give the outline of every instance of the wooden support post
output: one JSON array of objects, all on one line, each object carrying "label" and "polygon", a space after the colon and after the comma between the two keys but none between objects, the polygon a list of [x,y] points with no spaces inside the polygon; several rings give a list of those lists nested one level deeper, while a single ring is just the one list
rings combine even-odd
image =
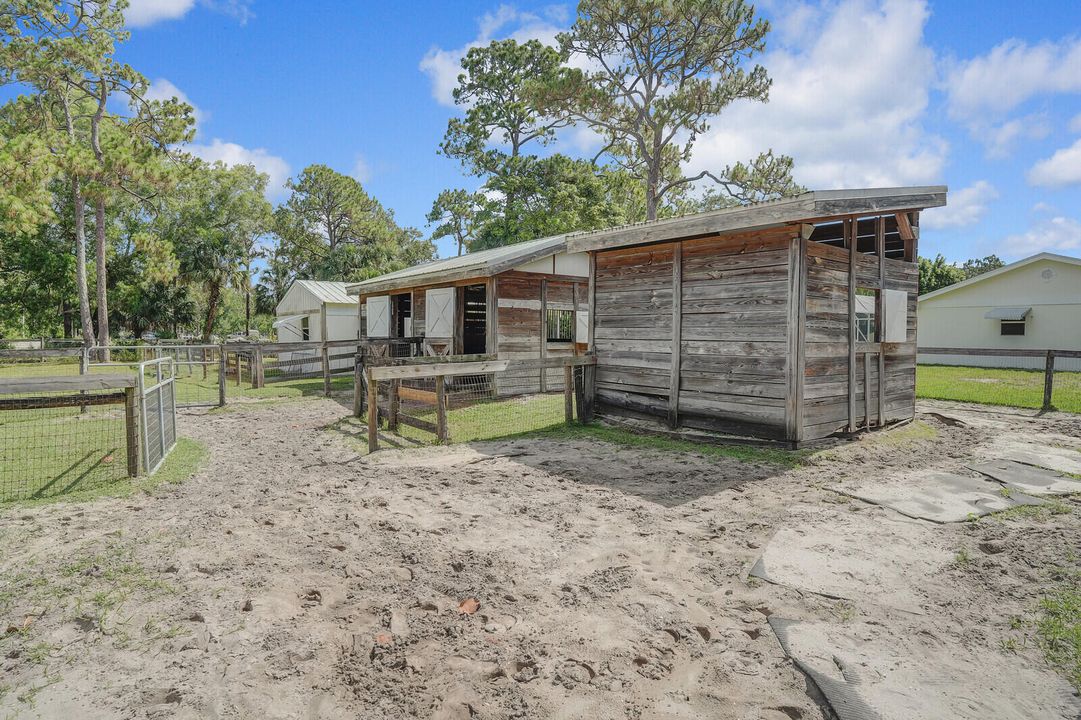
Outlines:
[{"label": "wooden support post", "polygon": [[128,477],[137,477],[140,471],[139,456],[139,442],[136,397],[136,387],[128,387],[124,389],[125,397],[125,418],[126,452],[127,471]]},{"label": "wooden support post", "polygon": [[564,366],[564,390],[565,422],[571,424],[574,418],[574,392],[573,369],[570,364]]},{"label": "wooden support post", "polygon": [[[540,300],[541,304],[539,330],[539,360],[544,361],[547,356],[547,280],[542,278],[541,283]],[[547,389],[546,369],[542,366],[539,371],[539,389],[540,393],[545,393]]]},{"label": "wooden support post", "polygon": [[[876,300],[876,340],[880,342],[884,340],[885,325],[884,310],[884,295],[886,288],[886,268],[885,219],[882,215],[876,219],[876,253],[878,257],[879,281],[879,290]],[[878,417],[877,421],[878,427],[885,427],[885,404],[884,400],[886,387],[885,374],[885,355],[881,345],[877,356],[878,368],[878,375],[877,390],[878,396],[877,411]]]},{"label": "wooden support post", "polygon": [[205,346],[201,348],[202,376],[205,381],[208,377],[207,352],[206,348]]},{"label": "wooden support post", "polygon": [[579,420],[583,423],[589,423],[593,421],[594,415],[595,389],[596,366],[591,364],[582,367],[583,381],[583,401],[579,408]]},{"label": "wooden support post", "polygon": [[447,419],[447,398],[445,390],[445,375],[436,375],[435,380],[436,408],[437,412],[437,439],[439,444],[449,444],[449,435]]},{"label": "wooden support post", "polygon": [[219,375],[218,379],[219,401],[219,406],[224,406],[226,403],[226,382],[227,368],[226,351],[224,346],[219,346]]},{"label": "wooden support post", "polygon": [[864,423],[865,429],[870,429],[871,425],[872,392],[871,389],[871,367],[872,353],[864,353],[864,385],[865,401],[864,405],[865,421]]},{"label": "wooden support post", "polygon": [[320,304],[320,330],[321,334],[320,339],[322,343],[321,350],[321,360],[324,389],[324,396],[329,397],[331,393],[331,379],[329,357],[329,352],[327,344],[328,340],[328,324],[326,302]]},{"label": "wooden support post", "polygon": [[595,352],[596,301],[596,252],[589,252],[589,271],[587,293],[587,309],[588,315],[587,319],[588,339],[587,351],[591,353]]},{"label": "wooden support post", "polygon": [[847,428],[848,432],[856,432],[856,341],[857,336],[856,313],[856,227],[857,219],[846,219],[844,223],[844,235],[845,245],[849,253],[847,306],[848,314],[848,421]]},{"label": "wooden support post", "polygon": [[388,410],[388,430],[392,431],[397,431],[398,427],[399,393],[400,379],[392,379],[390,383]]},{"label": "wooden support post", "polygon": [[1044,393],[1043,402],[1041,412],[1045,412],[1053,410],[1054,406],[1052,402],[1055,365],[1055,350],[1048,350],[1046,354],[1045,366]]},{"label": "wooden support post", "polygon": [[363,355],[358,347],[358,352],[355,358],[354,373],[354,386],[353,413],[355,417],[359,418],[363,416],[364,402],[366,392],[364,366]]},{"label": "wooden support post", "polygon": [[254,352],[253,359],[253,365],[251,374],[252,388],[257,389],[263,387],[263,362],[262,347],[257,347]]},{"label": "wooden support post", "polygon": [[377,384],[371,376],[371,368],[368,368],[366,373],[367,381],[367,416],[368,444],[369,454],[378,450],[378,407]]},{"label": "wooden support post", "polygon": [[682,242],[677,242],[673,244],[672,285],[672,301],[671,310],[672,326],[670,372],[667,421],[670,428],[677,428],[679,424],[679,398],[681,379],[681,347],[682,275]]},{"label": "wooden support post", "polygon": [[803,412],[805,371],[805,343],[806,289],[804,259],[806,255],[806,241],[802,233],[790,239],[788,266],[789,271],[786,360],[786,400],[785,413],[786,439],[792,443],[800,443],[803,435]]},{"label": "wooden support post", "polygon": [[584,396],[584,367],[573,367],[572,374],[574,384],[575,402],[577,409],[579,422],[582,422],[582,414],[585,401]]},{"label": "wooden support post", "polygon": [[234,352],[235,360],[235,383],[237,387],[241,387],[241,351]]}]

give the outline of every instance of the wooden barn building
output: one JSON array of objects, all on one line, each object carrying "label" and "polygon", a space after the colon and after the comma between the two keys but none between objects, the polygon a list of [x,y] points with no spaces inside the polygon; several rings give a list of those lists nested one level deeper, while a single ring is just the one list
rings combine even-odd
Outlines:
[{"label": "wooden barn building", "polygon": [[[485,354],[504,359],[541,359],[585,352],[588,333],[587,307],[588,261],[586,253],[568,253],[565,236],[555,236],[422,264],[348,286],[347,292],[359,299],[361,338],[423,337],[429,353],[439,355]],[[545,375],[534,390],[548,390]],[[563,376],[552,370],[553,380],[557,374],[559,387]]]},{"label": "wooden barn building", "polygon": [[565,250],[571,254],[588,253],[589,344],[596,356],[596,412],[666,420],[669,424],[799,443],[914,416],[919,210],[946,205],[945,186],[808,192],[793,198],[568,236]]}]

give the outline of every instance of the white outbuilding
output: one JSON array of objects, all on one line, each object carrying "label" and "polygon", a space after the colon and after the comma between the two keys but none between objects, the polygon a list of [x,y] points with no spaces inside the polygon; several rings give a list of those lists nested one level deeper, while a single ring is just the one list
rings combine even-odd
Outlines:
[{"label": "white outbuilding", "polygon": [[284,342],[333,340],[352,340],[358,338],[358,322],[356,299],[347,295],[345,282],[294,280],[276,307],[276,318],[273,325],[277,332],[277,341]]},{"label": "white outbuilding", "polygon": [[[1040,253],[970,279],[920,296],[917,306],[919,348],[952,348],[1010,350],[1066,350],[1081,351],[1081,259],[1050,253]],[[925,363],[1000,367],[1043,368],[1044,359],[989,355],[980,356],[920,354],[917,361]],[[1058,370],[1081,370],[1081,360],[1058,358]]]}]

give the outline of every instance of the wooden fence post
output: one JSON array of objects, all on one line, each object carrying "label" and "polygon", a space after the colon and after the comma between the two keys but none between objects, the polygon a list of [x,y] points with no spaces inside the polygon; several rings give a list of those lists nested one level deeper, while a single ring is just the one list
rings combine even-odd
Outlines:
[{"label": "wooden fence post", "polygon": [[871,401],[872,394],[871,387],[871,363],[872,353],[864,353],[864,391],[865,395],[864,410],[865,415],[864,422],[865,429],[869,430],[871,427],[871,410],[872,406]]},{"label": "wooden fence post", "polygon": [[378,448],[378,408],[377,385],[371,376],[371,368],[367,370],[367,406],[368,417],[367,421],[368,431],[368,445],[369,453],[375,452]]},{"label": "wooden fence post", "polygon": [[594,415],[595,385],[595,365],[591,365],[582,366],[583,384],[582,402],[579,408],[579,420],[583,423],[588,423],[592,422]]},{"label": "wooden fence post", "polygon": [[437,375],[435,379],[436,406],[437,414],[437,436],[439,444],[449,444],[449,435],[447,421],[447,399],[445,389],[445,375]]},{"label": "wooden fence post", "polygon": [[564,366],[564,393],[565,415],[565,423],[572,424],[574,417],[574,391],[573,368],[570,364]]},{"label": "wooden fence post", "polygon": [[227,366],[226,351],[224,346],[219,346],[219,376],[218,380],[219,392],[219,407],[226,405],[226,384]]},{"label": "wooden fence post", "polygon": [[126,387],[125,392],[125,423],[127,472],[129,477],[133,478],[139,476],[139,452],[136,407],[136,395],[134,387]]},{"label": "wooden fence post", "polygon": [[353,412],[354,416],[358,418],[362,417],[364,407],[365,385],[365,378],[363,356],[358,347],[358,352],[355,357],[354,364],[354,383]]},{"label": "wooden fence post", "polygon": [[263,357],[262,346],[255,348],[253,357],[252,380],[252,389],[262,388],[264,384]]},{"label": "wooden fence post", "polygon": [[1046,354],[1045,367],[1044,390],[1043,404],[1040,412],[1046,412],[1054,409],[1052,401],[1055,366],[1055,350],[1048,350]]},{"label": "wooden fence post", "polygon": [[392,379],[390,383],[388,407],[388,430],[392,431],[397,431],[398,427],[399,393],[400,379]]},{"label": "wooden fence post", "polygon": [[331,379],[329,355],[329,351],[326,340],[323,339],[321,349],[321,358],[324,389],[324,395],[329,398],[331,394]]},{"label": "wooden fence post", "polygon": [[240,388],[241,382],[241,353],[242,352],[238,351],[234,353],[235,357],[236,386]]}]

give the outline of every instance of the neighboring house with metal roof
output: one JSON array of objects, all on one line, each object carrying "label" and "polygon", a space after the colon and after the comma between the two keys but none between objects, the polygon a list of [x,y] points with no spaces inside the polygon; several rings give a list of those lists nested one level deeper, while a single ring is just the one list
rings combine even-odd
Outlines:
[{"label": "neighboring house with metal roof", "polygon": [[[1081,350],[1081,259],[1044,252],[921,296],[918,302],[919,348],[983,348],[999,350]],[[1044,359],[995,356],[920,354],[919,361],[928,363],[988,367],[1043,368]],[[1057,365],[1058,370],[1081,370],[1081,361],[1059,357]]]},{"label": "neighboring house with metal roof", "polygon": [[294,280],[276,307],[276,318],[273,324],[277,332],[277,341],[288,342],[355,339],[359,336],[355,299],[347,293],[347,283],[328,281]]},{"label": "neighboring house with metal roof", "polygon": [[362,338],[425,337],[425,344],[435,354],[491,354],[503,359],[534,359],[573,354],[584,347],[587,334],[586,295],[589,262],[585,254],[566,251],[566,236],[559,235],[430,262],[349,285],[347,291],[359,301]]}]

